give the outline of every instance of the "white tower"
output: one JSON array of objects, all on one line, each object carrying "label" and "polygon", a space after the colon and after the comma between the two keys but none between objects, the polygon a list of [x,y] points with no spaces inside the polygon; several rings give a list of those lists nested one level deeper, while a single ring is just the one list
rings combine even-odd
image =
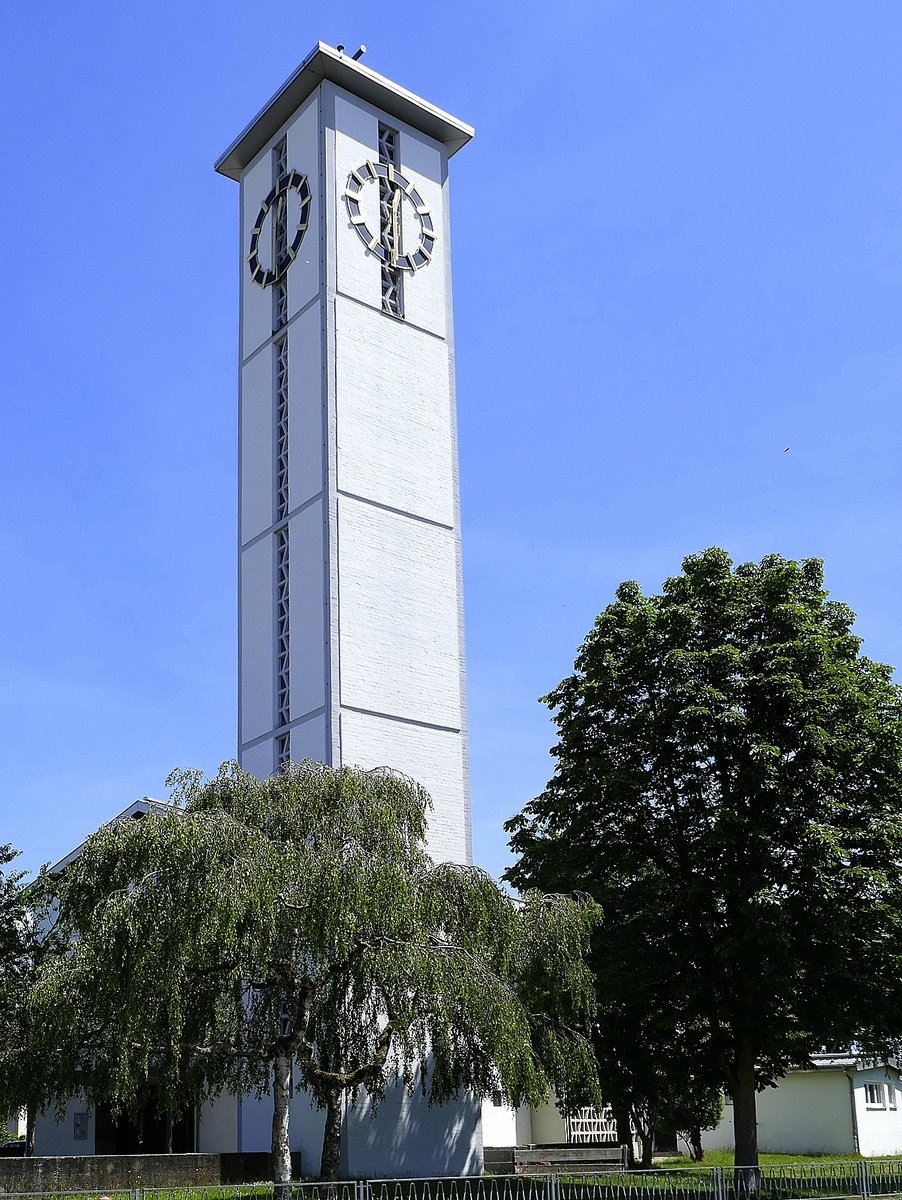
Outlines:
[{"label": "white tower", "polygon": [[239,758],[246,770],[265,778],[288,758],[399,769],[423,784],[433,797],[429,849],[438,858],[469,862],[471,854],[463,638],[447,176],[448,158],[471,139],[472,129],[321,42],[217,163],[216,170],[241,183],[239,487]]}]

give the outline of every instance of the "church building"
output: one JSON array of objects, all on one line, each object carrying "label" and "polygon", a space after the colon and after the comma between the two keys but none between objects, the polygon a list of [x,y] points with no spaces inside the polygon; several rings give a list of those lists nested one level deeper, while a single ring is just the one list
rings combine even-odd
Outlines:
[{"label": "church building", "polygon": [[[238,758],[246,771],[265,779],[289,759],[395,769],[419,781],[434,799],[427,842],[434,859],[471,862],[448,192],[448,160],[472,138],[472,128],[364,66],[356,56],[320,43],[216,163],[216,171],[239,184]],[[452,1176],[482,1171],[480,1105],[474,1100],[434,1109],[398,1088],[385,1098],[374,1121],[364,1101],[345,1111],[342,1176]],[[202,1151],[260,1151],[270,1147],[272,1101],[224,1095],[202,1109],[180,1138],[184,1148]],[[101,1153],[114,1134],[75,1101],[60,1123],[42,1118],[35,1135],[37,1154]],[[318,1173],[324,1116],[303,1093],[293,1096],[290,1134],[306,1175]],[[136,802],[121,818],[141,817],[147,802]]]}]

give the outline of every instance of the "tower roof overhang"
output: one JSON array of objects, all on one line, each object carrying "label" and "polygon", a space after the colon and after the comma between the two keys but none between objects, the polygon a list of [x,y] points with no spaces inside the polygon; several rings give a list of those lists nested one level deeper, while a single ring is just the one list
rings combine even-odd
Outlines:
[{"label": "tower roof overhang", "polygon": [[246,128],[215,163],[215,171],[237,181],[245,168],[298,107],[325,79],[332,82],[445,145],[450,157],[474,136],[473,128],[325,43],[319,41],[312,51]]}]

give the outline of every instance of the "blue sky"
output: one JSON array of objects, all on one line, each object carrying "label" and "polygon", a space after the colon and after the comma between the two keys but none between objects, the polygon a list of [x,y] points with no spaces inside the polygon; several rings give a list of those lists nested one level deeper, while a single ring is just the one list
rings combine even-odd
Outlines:
[{"label": "blue sky", "polygon": [[554,731],[537,699],[568,673],[580,641],[624,577],[655,591],[686,554],[719,543],[741,560],[769,553],[823,556],[832,594],[853,606],[870,657],[901,663],[902,521],[899,494],[902,375],[902,6],[893,2],[632,0],[437,4],[197,0],[94,0],[46,6],[7,0],[0,10],[0,221],[7,234],[1,306],[3,419],[0,525],[6,571],[0,595],[0,717],[4,771],[0,839],[21,847],[26,867],[57,858],[138,795],[166,795],[162,780],[176,764],[214,769],[234,753],[237,186],[213,174],[212,162],[317,41],[368,44],[367,64],[476,126],[477,139],[453,160],[454,274],[476,861],[497,872],[507,859],[502,823],[542,788]]}]

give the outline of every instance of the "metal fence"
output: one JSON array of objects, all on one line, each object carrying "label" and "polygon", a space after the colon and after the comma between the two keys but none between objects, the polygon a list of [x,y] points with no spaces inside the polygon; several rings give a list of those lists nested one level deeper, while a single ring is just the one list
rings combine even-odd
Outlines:
[{"label": "metal fence", "polygon": [[[694,1167],[582,1174],[506,1175],[479,1177],[343,1181],[334,1183],[292,1183],[290,1200],[856,1200],[902,1197],[902,1159],[877,1160],[816,1161],[808,1163],[764,1166],[756,1168]],[[273,1183],[160,1188],[113,1189],[108,1192],[0,1193],[2,1200],[250,1200],[273,1200]]]}]

